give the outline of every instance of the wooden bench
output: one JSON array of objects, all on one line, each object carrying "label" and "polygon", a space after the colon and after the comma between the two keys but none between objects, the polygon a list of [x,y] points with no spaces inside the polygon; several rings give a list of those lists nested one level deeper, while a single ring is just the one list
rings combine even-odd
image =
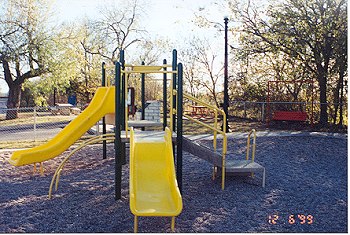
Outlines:
[{"label": "wooden bench", "polygon": [[273,115],[273,120],[286,121],[306,121],[308,117],[306,112],[296,111],[275,111]]}]

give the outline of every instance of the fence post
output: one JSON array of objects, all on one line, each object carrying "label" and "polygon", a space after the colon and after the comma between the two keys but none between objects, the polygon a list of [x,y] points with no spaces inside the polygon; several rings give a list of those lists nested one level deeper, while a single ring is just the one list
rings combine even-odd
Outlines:
[{"label": "fence post", "polygon": [[261,121],[264,122],[265,122],[265,104],[263,101],[262,106],[261,117]]},{"label": "fence post", "polygon": [[96,124],[96,131],[95,135],[98,136],[100,135],[100,122],[99,120]]},{"label": "fence post", "polygon": [[34,142],[36,142],[36,118],[37,114],[36,116],[37,112],[36,107],[34,107],[34,115],[33,113],[34,117]]}]

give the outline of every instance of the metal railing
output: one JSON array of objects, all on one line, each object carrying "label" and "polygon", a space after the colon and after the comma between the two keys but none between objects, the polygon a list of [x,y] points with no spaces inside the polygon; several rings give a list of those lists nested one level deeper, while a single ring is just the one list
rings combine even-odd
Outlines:
[{"label": "metal railing", "polygon": [[82,143],[68,154],[60,164],[57,168],[53,176],[50,184],[48,196],[50,200],[52,197],[52,193],[53,187],[55,184],[55,191],[57,191],[61,173],[63,169],[66,162],[77,152],[81,149],[88,145],[102,142],[103,141],[112,141],[116,138],[114,133],[110,133],[108,134],[101,135],[93,137],[92,137]]},{"label": "metal railing", "polygon": [[[183,98],[188,100],[194,103],[198,104],[207,108],[209,112],[211,111],[214,115],[213,120],[214,118],[213,126],[206,123],[187,114],[183,113],[183,116],[188,119],[196,123],[213,131],[214,135],[213,141],[213,145],[215,152],[217,149],[217,138],[219,133],[223,136],[222,153],[222,160],[221,158],[222,164],[222,189],[226,188],[225,187],[225,166],[227,150],[227,146],[226,123],[226,115],[224,111],[214,106],[210,105],[205,102],[194,97],[184,93]],[[223,128],[222,130],[220,126],[218,126],[219,120],[219,114],[222,115]],[[172,90],[172,92],[175,96],[177,94],[177,90]],[[177,112],[175,108],[173,108],[173,112],[175,113]],[[214,167],[214,173],[215,171],[215,165]],[[172,120],[169,122],[172,123]]]}]

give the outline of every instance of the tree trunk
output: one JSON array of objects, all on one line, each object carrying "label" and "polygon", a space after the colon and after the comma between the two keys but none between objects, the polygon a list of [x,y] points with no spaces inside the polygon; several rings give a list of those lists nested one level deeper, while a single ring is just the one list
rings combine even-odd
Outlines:
[{"label": "tree trunk", "polygon": [[8,85],[9,89],[9,93],[7,103],[7,107],[8,109],[6,114],[6,118],[7,120],[16,119],[18,116],[18,109],[20,105],[22,83],[16,82],[13,80],[9,64],[6,58],[2,57],[1,59],[4,73],[4,77],[6,82]]},{"label": "tree trunk", "polygon": [[343,92],[344,86],[343,88],[344,84],[344,77],[346,69],[345,66],[342,66],[339,72],[339,78],[340,82],[339,80],[340,86],[340,117],[338,125],[341,126],[343,126]]},{"label": "tree trunk", "polygon": [[339,107],[340,99],[340,92],[342,80],[340,78],[337,83],[337,85],[334,92],[334,107],[333,122],[334,126],[336,124],[338,111]]},{"label": "tree trunk", "polygon": [[22,84],[18,84],[14,83],[10,88],[9,86],[9,94],[7,103],[7,107],[8,109],[6,115],[6,119],[9,120],[15,119],[18,118],[18,109],[20,105],[21,92]]},{"label": "tree trunk", "polygon": [[319,81],[320,97],[320,101],[321,105],[320,110],[320,123],[322,126],[326,126],[328,124],[328,120],[327,103],[327,87],[326,76],[323,75],[323,73],[321,73],[318,80]]}]

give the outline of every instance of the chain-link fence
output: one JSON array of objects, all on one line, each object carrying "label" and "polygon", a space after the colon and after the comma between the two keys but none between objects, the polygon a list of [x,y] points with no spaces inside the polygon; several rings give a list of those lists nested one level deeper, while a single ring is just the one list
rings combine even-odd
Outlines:
[{"label": "chain-link fence", "polygon": [[[81,112],[80,108],[61,105],[62,106],[48,107],[34,107],[11,109],[0,108],[0,149],[15,148],[21,148],[32,147],[44,143],[55,136],[59,132],[72,120]],[[230,103],[229,114],[231,116],[255,120],[265,122],[267,117],[271,114],[275,107],[282,105],[291,105],[290,103],[286,104],[270,102],[270,111],[267,107],[267,102],[257,102],[239,101]],[[342,108],[343,110],[343,124],[348,126],[348,113],[347,104],[336,104],[328,104],[329,122],[333,124],[335,110]],[[318,122],[320,109],[320,103],[314,103],[314,116],[314,122]],[[95,125],[86,133],[89,135],[99,134],[101,130],[100,125]],[[293,104],[296,105],[303,105],[306,107],[311,105],[304,103]],[[337,120],[337,124],[340,117],[338,113]]]},{"label": "chain-link fence", "polygon": [[[229,115],[231,116],[249,119],[265,122],[268,118],[272,119],[272,114],[274,110],[301,110],[307,113],[310,119],[311,117],[311,102],[270,102],[268,108],[267,102],[261,102],[239,101],[234,101],[230,102]],[[340,119],[340,109],[342,109],[343,117],[343,125],[348,125],[348,110],[347,103],[327,103],[328,118],[330,123],[333,123],[336,117],[336,125]],[[320,108],[321,104],[318,102],[313,102],[313,116],[314,122],[318,122],[320,115]],[[337,115],[335,116],[335,112]]]},{"label": "chain-link fence", "polygon": [[31,147],[43,143],[52,138],[68,124],[73,119],[80,113],[80,109],[75,107],[65,106],[58,106],[54,107],[33,107],[13,109],[0,109],[0,149]]}]

